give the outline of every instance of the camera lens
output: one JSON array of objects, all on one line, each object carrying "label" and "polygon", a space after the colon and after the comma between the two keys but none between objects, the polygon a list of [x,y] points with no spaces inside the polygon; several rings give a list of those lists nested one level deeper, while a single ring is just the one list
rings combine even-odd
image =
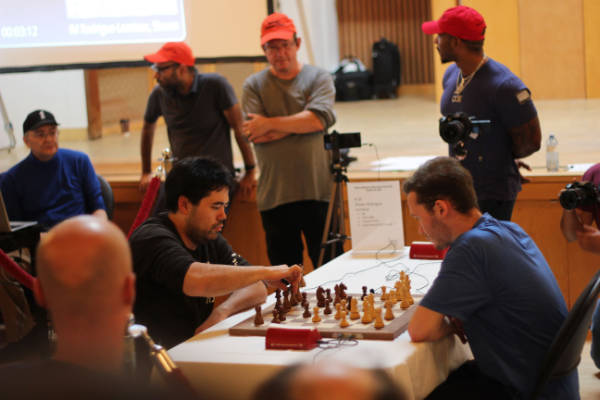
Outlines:
[{"label": "camera lens", "polygon": [[567,210],[572,210],[578,207],[578,206],[581,201],[581,190],[574,188],[572,189],[568,189],[562,192],[559,197],[559,201],[562,207]]}]

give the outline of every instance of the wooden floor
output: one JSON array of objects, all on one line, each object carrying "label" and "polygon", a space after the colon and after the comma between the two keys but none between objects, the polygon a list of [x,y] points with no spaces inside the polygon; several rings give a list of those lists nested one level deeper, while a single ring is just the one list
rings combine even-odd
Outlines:
[{"label": "wooden floor", "polygon": [[[444,155],[448,150],[438,134],[439,105],[426,95],[405,95],[393,100],[371,100],[355,102],[335,103],[338,121],[333,128],[341,132],[361,132],[363,143],[373,144],[350,150],[359,160],[351,165],[350,172],[372,168],[370,162],[388,157],[427,155]],[[591,163],[600,161],[600,99],[587,100],[547,100],[535,102],[539,113],[544,141],[551,132],[555,133],[559,141],[560,164],[565,168],[567,164],[580,163]],[[82,140],[61,140],[60,146],[81,150],[89,154],[100,173],[117,174],[138,174],[140,170],[139,132],[133,132],[128,136],[113,134],[94,141]],[[6,170],[28,154],[28,150],[20,142],[18,147],[9,153],[0,152],[0,171]],[[153,152],[153,159],[159,158],[161,150],[168,146],[164,125],[157,130]],[[545,172],[545,146],[540,151],[526,159],[537,172]],[[234,144],[236,164],[241,166],[242,162],[238,151]]]}]

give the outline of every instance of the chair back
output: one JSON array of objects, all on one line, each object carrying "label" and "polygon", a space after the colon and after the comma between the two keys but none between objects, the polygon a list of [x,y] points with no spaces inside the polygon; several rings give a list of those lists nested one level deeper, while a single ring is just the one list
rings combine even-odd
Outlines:
[{"label": "chair back", "polygon": [[591,322],[597,298],[600,291],[600,269],[594,276],[580,295],[562,325],[554,339],[547,353],[537,382],[533,394],[532,399],[536,399],[550,380],[567,375],[573,371],[578,365],[580,361],[583,348]]},{"label": "chair back", "polygon": [[107,214],[109,220],[112,220],[114,208],[114,198],[112,189],[110,185],[102,175],[97,175],[100,186],[105,207]]}]

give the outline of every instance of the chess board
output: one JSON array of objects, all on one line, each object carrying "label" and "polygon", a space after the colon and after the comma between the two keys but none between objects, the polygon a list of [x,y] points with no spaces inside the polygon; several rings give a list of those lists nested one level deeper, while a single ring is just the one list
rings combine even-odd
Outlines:
[{"label": "chess board", "polygon": [[[361,318],[354,320],[350,320],[349,313],[346,319],[350,325],[344,328],[340,327],[340,321],[334,318],[335,310],[332,306],[332,314],[325,315],[322,307],[319,314],[322,320],[318,322],[312,322],[312,317],[303,318],[304,308],[300,305],[293,307],[286,315],[286,320],[279,323],[272,323],[273,316],[272,312],[274,304],[262,309],[264,324],[255,327],[254,320],[254,315],[230,328],[229,333],[233,336],[266,336],[266,332],[269,327],[316,328],[323,338],[334,338],[342,334],[346,336],[352,335],[357,339],[382,340],[392,340],[401,334],[407,329],[408,323],[418,303],[422,297],[413,295],[414,304],[405,310],[401,310],[399,302],[392,307],[395,319],[388,321],[383,318],[384,327],[380,329],[374,329],[374,322],[367,324],[361,323],[362,314],[361,295],[353,294],[347,294],[358,299]],[[313,308],[317,303],[315,293],[307,293],[307,299],[310,304],[309,310],[313,315]],[[385,313],[384,303],[376,294],[374,308],[382,308],[382,317]]]}]

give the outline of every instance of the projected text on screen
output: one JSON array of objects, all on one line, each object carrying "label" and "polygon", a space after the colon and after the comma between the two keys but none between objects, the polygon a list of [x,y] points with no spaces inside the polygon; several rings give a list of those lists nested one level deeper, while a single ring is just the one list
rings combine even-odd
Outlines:
[{"label": "projected text on screen", "polygon": [[183,41],[186,36],[186,31],[183,0],[21,0],[18,5],[11,0],[1,0],[2,8],[0,15],[0,48],[43,47],[79,45],[89,45]]}]

